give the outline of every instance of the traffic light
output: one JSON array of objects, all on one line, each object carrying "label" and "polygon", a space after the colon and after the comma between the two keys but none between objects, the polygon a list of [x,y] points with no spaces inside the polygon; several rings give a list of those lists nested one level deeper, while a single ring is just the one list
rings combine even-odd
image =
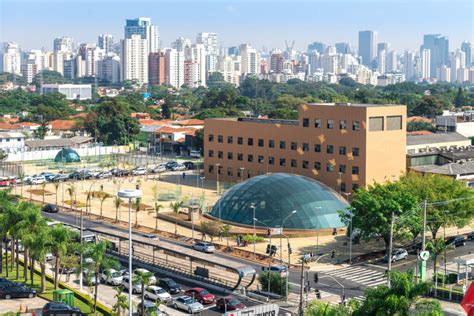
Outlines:
[{"label": "traffic light", "polygon": [[334,259],[335,257],[336,252],[337,251],[333,250],[331,252],[331,259]]},{"label": "traffic light", "polygon": [[319,299],[321,299],[321,294],[319,290],[320,289],[315,289],[316,298]]},{"label": "traffic light", "polygon": [[314,283],[318,283],[319,279],[319,276],[317,272],[313,275],[313,277]]},{"label": "traffic light", "polygon": [[271,252],[271,245],[269,244],[267,244],[266,250],[266,254],[270,254]]}]

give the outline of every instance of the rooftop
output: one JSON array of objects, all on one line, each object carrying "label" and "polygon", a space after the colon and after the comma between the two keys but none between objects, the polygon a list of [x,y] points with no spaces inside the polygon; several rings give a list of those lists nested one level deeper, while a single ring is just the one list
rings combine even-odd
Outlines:
[{"label": "rooftop", "polygon": [[25,135],[21,134],[23,133],[15,132],[0,132],[0,138],[4,139],[11,138],[25,138]]},{"label": "rooftop", "polygon": [[451,133],[439,133],[419,135],[407,135],[407,146],[420,145],[430,144],[443,143],[462,141],[468,140],[467,138],[456,132]]},{"label": "rooftop", "polygon": [[388,107],[403,106],[405,105],[397,104],[355,104],[346,102],[344,103],[308,103],[308,105],[313,106],[338,106],[357,107]]},{"label": "rooftop", "polygon": [[431,173],[445,175],[449,176],[466,175],[474,174],[474,161],[467,161],[469,162],[457,163],[450,163],[442,165],[429,165],[417,166],[409,167],[413,170],[424,173]]},{"label": "rooftop", "polygon": [[31,149],[37,148],[54,147],[69,147],[77,145],[82,143],[86,143],[92,141],[94,137],[75,136],[71,138],[50,139],[40,140],[29,140],[25,141],[25,145]]}]

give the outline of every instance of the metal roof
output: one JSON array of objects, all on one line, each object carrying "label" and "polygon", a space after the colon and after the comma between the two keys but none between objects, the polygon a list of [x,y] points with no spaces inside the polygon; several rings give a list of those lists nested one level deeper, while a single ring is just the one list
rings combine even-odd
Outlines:
[{"label": "metal roof", "polygon": [[443,143],[455,142],[460,141],[465,141],[469,139],[460,134],[456,132],[451,133],[437,133],[425,135],[407,135],[407,146],[420,145],[430,144]]}]

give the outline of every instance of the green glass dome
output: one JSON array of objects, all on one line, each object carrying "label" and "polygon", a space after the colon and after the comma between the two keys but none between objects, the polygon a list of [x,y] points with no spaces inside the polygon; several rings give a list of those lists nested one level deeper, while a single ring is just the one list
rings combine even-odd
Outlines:
[{"label": "green glass dome", "polygon": [[[255,218],[271,227],[280,227],[283,219],[296,209],[296,212],[285,221],[284,228],[293,229],[314,229],[335,228],[344,226],[339,217],[338,211],[346,209],[349,205],[337,192],[320,182],[310,178],[294,174],[274,173],[255,177],[234,186],[222,196],[220,200],[214,205],[210,215],[236,224],[253,225],[253,210],[251,206],[255,205]],[[257,226],[265,227],[262,223],[256,222]]]},{"label": "green glass dome", "polygon": [[81,160],[79,155],[75,150],[67,148],[62,148],[57,154],[54,159],[55,162],[60,163],[73,163],[80,162]]}]

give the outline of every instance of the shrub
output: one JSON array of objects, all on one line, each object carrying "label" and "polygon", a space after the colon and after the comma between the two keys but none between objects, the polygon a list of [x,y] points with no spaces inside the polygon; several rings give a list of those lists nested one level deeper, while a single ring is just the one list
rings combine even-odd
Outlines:
[{"label": "shrub", "polygon": [[265,241],[265,239],[263,237],[259,236],[255,236],[255,237],[252,235],[245,235],[244,237],[243,235],[243,240],[247,242],[248,243],[253,243],[255,239],[256,244],[257,243]]}]

